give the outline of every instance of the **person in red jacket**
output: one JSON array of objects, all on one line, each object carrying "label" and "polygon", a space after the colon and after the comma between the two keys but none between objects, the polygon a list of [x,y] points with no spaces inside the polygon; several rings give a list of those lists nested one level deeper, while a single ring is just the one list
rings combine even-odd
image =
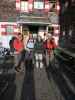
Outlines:
[{"label": "person in red jacket", "polygon": [[18,33],[17,38],[14,40],[13,45],[15,49],[15,69],[18,73],[21,69],[21,64],[24,63],[25,52],[24,48],[23,37],[21,33]]},{"label": "person in red jacket", "polygon": [[55,38],[49,37],[48,38],[44,43],[43,45],[46,52],[45,51],[46,57],[46,65],[49,66],[49,64],[52,54],[53,50],[57,47],[56,46],[54,39]]},{"label": "person in red jacket", "polygon": [[56,48],[57,47],[55,41],[53,37],[48,37],[48,39],[44,41],[43,45],[45,50],[47,50],[47,51],[50,55],[50,51]]}]

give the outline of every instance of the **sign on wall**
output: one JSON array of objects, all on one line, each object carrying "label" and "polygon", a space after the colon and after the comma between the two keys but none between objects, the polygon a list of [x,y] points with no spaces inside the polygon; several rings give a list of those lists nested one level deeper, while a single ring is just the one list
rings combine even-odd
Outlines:
[{"label": "sign on wall", "polygon": [[5,22],[1,22],[0,25],[0,35],[13,35],[18,33],[18,27],[16,23]]}]

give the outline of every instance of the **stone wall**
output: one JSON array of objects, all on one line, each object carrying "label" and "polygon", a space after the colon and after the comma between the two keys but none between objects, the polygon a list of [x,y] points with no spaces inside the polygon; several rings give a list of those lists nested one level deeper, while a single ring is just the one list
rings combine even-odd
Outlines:
[{"label": "stone wall", "polygon": [[6,21],[12,18],[15,19],[16,19],[16,3],[15,2],[17,1],[13,0],[0,0],[0,20],[2,21]]}]

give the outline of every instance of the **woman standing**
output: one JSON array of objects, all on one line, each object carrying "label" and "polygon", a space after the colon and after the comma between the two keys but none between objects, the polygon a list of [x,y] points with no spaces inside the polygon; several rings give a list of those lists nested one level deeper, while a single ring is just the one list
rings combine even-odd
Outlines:
[{"label": "woman standing", "polygon": [[44,48],[46,52],[45,51],[46,55],[46,59],[45,57],[46,63],[47,68],[48,67],[50,63],[50,61],[52,61],[54,55],[53,51],[56,47],[56,45],[53,37],[51,36],[49,37],[47,37],[49,38],[45,41],[43,45],[44,45]]}]

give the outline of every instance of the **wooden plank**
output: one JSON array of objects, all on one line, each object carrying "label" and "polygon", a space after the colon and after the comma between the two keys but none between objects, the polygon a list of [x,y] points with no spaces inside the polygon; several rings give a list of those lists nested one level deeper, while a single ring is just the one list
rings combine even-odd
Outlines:
[{"label": "wooden plank", "polygon": [[57,53],[55,53],[55,55],[66,61],[68,61],[68,60],[59,54]]},{"label": "wooden plank", "polygon": [[72,53],[67,50],[60,47],[58,49],[62,51],[68,55],[75,58],[75,53]]}]

